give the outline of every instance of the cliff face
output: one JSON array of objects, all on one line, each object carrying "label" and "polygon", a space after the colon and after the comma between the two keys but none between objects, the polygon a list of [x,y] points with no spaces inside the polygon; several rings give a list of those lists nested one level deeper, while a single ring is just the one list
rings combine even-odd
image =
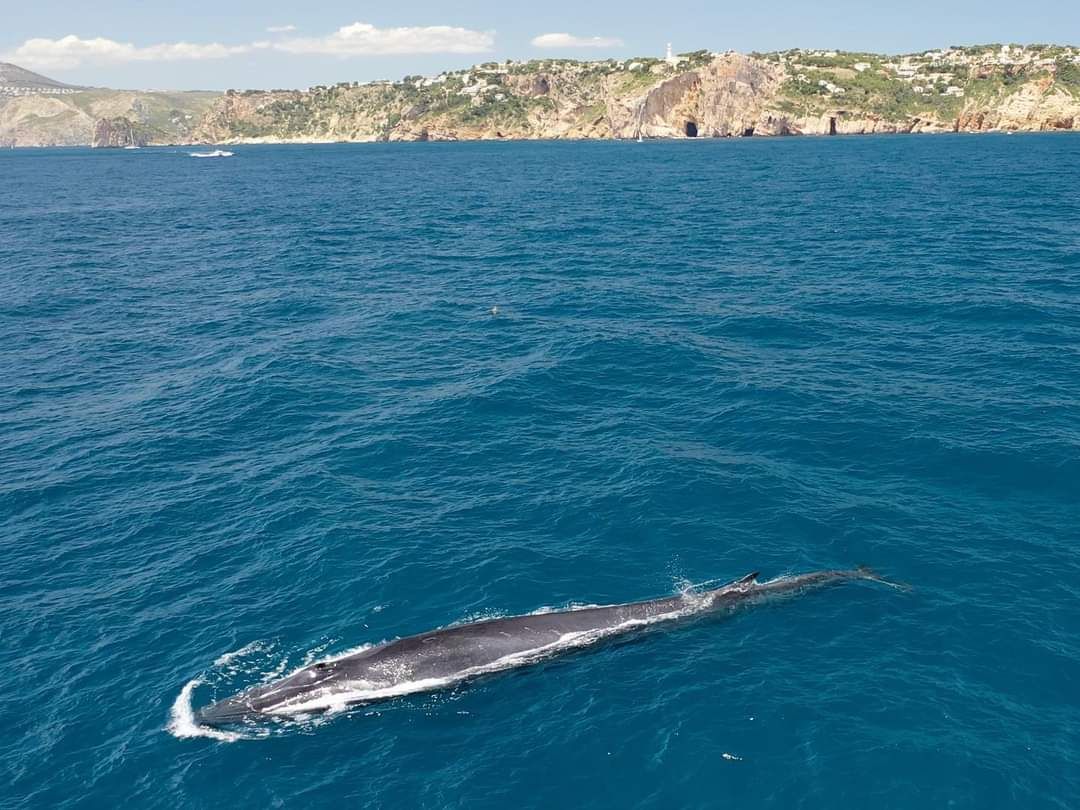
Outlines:
[{"label": "cliff face", "polygon": [[1014,130],[1026,130],[1039,131],[1080,129],[1080,105],[1076,96],[1051,81],[1043,80],[1026,83],[1015,92],[998,100],[991,106],[971,106],[964,109],[958,118],[957,129],[961,131]]},{"label": "cliff face", "polygon": [[722,137],[760,135],[792,134],[786,116],[774,109],[783,75],[780,70],[765,62],[736,54],[729,54],[714,59],[699,69],[684,72],[648,90],[636,105],[629,119],[621,115],[617,106],[613,116],[615,137],[632,137]]},{"label": "cliff face", "polygon": [[16,146],[88,145],[92,138],[94,118],[66,102],[71,97],[47,96],[27,96],[23,97],[0,98],[0,141]]},{"label": "cliff face", "polygon": [[723,137],[1071,129],[1080,125],[1080,55],[1066,49],[1052,58],[997,64],[995,52],[973,49],[933,53],[889,62],[887,57],[799,51],[758,56],[696,53],[676,59],[588,63],[552,60],[528,63],[490,64],[429,79],[409,77],[401,82],[316,88],[308,91],[230,93],[217,101],[192,135],[202,142],[370,141],[553,138],[648,138]]},{"label": "cliff face", "polygon": [[218,98],[200,121],[192,134],[193,140],[206,143],[243,142],[275,142],[366,141],[376,140],[390,128],[392,120],[401,120],[408,112],[407,100],[378,86],[343,86],[300,91],[229,92]]},{"label": "cliff face", "polygon": [[149,134],[135,123],[124,117],[109,119],[101,119],[96,122],[92,145],[95,148],[117,148],[131,146],[145,146],[149,141]]},{"label": "cliff face", "polygon": [[[219,94],[195,92],[169,93],[99,90],[82,90],[63,94],[34,93],[16,96],[0,97],[0,142],[21,146],[129,145],[125,143],[106,143],[124,131],[119,119],[127,120],[137,134],[135,144],[154,143],[165,144],[190,142],[193,129]],[[101,121],[111,122],[113,129],[106,129],[99,138],[98,128]]]}]

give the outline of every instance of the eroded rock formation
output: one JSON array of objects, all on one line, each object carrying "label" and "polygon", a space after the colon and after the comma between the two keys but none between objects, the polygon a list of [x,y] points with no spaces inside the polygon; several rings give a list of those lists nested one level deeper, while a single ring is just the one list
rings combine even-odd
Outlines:
[{"label": "eroded rock formation", "polygon": [[149,141],[148,133],[126,117],[118,117],[110,119],[99,119],[95,124],[93,140],[91,146],[95,148],[120,148],[130,146],[145,146]]}]

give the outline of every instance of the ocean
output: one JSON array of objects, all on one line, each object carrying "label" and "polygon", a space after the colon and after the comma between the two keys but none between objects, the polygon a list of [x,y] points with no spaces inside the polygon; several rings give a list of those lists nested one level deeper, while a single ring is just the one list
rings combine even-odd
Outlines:
[{"label": "ocean", "polygon": [[[664,142],[456,143],[233,147],[234,158],[195,161],[185,149],[0,151],[0,634],[3,650],[0,804],[6,807],[735,808],[1078,808],[1080,791],[1080,137],[1024,134]],[[658,597],[761,570],[763,577],[863,563],[914,587],[909,593],[859,582],[599,647],[466,684],[233,738],[194,725],[191,710],[314,660],[376,642],[479,618]]]}]

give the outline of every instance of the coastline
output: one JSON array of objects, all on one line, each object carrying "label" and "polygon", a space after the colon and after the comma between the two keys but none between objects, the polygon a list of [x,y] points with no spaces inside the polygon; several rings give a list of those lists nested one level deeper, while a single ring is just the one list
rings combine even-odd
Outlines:
[{"label": "coastline", "polygon": [[59,145],[123,146],[497,140],[627,140],[1053,131],[1080,130],[1080,50],[1071,46],[960,47],[903,56],[797,50],[762,54],[698,51],[676,56],[590,61],[552,59],[482,63],[471,68],[381,82],[347,82],[298,90],[227,90],[222,93],[86,90],[65,95],[0,97],[0,146]]},{"label": "coastline", "polygon": [[[214,141],[149,143],[141,148],[156,149],[176,149],[247,146],[355,146],[401,144],[533,143],[638,143],[633,138],[561,137],[478,137],[473,138],[397,140],[370,138],[349,140],[343,139],[263,138]],[[693,138],[652,136],[643,138],[642,143],[707,143],[745,141],[858,140],[891,138],[1009,136],[1015,135],[1064,136],[1080,134],[1080,130],[1056,129],[1002,130],[1001,129],[981,130],[925,130],[914,132],[881,132],[824,134],[814,133],[806,134],[704,137]],[[96,147],[89,143],[79,144],[51,144],[19,145],[0,148],[0,154],[13,151],[68,150],[123,151],[123,147]]]}]

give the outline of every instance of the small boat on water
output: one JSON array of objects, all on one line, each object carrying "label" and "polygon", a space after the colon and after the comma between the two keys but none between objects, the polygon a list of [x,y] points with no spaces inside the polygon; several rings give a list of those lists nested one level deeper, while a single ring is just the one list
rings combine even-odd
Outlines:
[{"label": "small boat on water", "polygon": [[141,146],[136,145],[132,144],[133,145],[128,145],[123,147],[123,149],[128,150],[134,150],[141,149]]},{"label": "small boat on water", "polygon": [[215,158],[232,157],[234,152],[216,149],[211,152],[196,152],[190,153],[190,157],[201,158]]}]

